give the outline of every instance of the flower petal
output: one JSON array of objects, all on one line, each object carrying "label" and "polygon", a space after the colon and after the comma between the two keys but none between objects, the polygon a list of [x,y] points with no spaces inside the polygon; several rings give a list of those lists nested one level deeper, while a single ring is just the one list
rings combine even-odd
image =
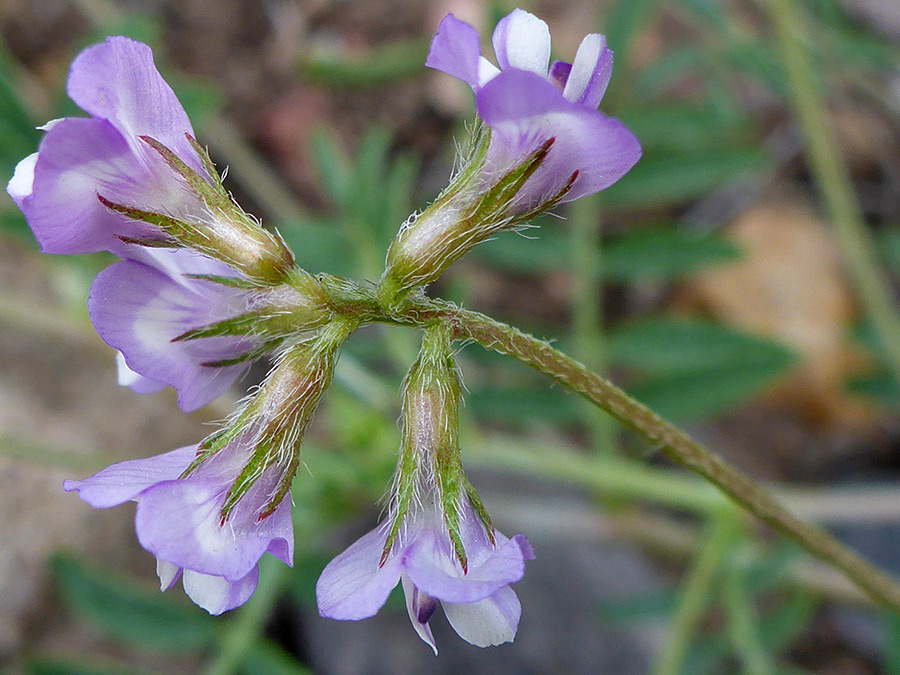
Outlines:
[{"label": "flower petal", "polygon": [[585,37],[580,45],[565,84],[563,95],[567,100],[592,109],[596,109],[600,102],[606,90],[611,77],[613,66],[613,52],[608,48],[605,37],[601,34],[590,34]]},{"label": "flower petal", "polygon": [[190,478],[160,483],[143,493],[139,501],[136,516],[136,532],[141,545],[156,556],[187,569],[222,577],[230,581],[238,581],[248,574],[271,543],[265,528],[248,525],[242,527],[231,520],[221,525],[221,510],[228,485]]},{"label": "flower petal", "polygon": [[499,21],[492,36],[492,41],[497,60],[502,70],[511,68],[529,71],[543,77],[547,76],[551,45],[550,31],[546,23],[537,17],[521,9],[516,9]]},{"label": "flower petal", "polygon": [[514,591],[507,586],[500,589],[490,596],[477,602],[465,604],[443,602],[442,606],[449,622],[459,636],[471,644],[480,647],[487,647],[513,641],[521,614],[521,605]]},{"label": "flower petal", "polygon": [[404,556],[403,566],[411,581],[422,591],[443,601],[469,603],[484,599],[503,587],[521,580],[525,571],[525,560],[519,541],[514,539],[498,545],[487,557],[482,559],[477,566],[470,564],[468,572],[464,574],[450,551],[445,532],[432,531],[424,533],[415,540]]},{"label": "flower petal", "polygon": [[219,615],[224,612],[242,605],[250,598],[258,583],[258,567],[254,566],[250,572],[243,577],[235,581],[229,581],[220,576],[205,574],[188,569],[183,572],[183,585],[186,593],[195,603],[213,615]]},{"label": "flower petal", "polygon": [[433,613],[435,599],[429,598],[431,605],[426,612],[427,616],[423,616],[422,611],[422,604],[419,600],[421,594],[414,584],[410,581],[406,575],[401,575],[401,581],[404,593],[408,614],[412,625],[421,639],[432,648],[436,657],[438,652],[434,638],[428,621]]},{"label": "flower petal", "polygon": [[152,152],[136,136],[147,135],[163,143],[197,171],[204,171],[195,152],[186,139],[185,133],[194,134],[189,119],[171,88],[161,77],[155,66],[151,49],[146,45],[123,36],[115,36],[80,53],[72,65],[67,87],[68,94],[80,107],[95,117],[107,120],[128,140],[136,154]]},{"label": "flower petal", "polygon": [[[241,311],[241,291],[210,282],[169,276],[145,264],[129,260],[114,264],[100,273],[92,285],[88,303],[91,320],[103,340],[123,353],[128,367],[144,377],[174,386],[178,392],[180,407],[187,412],[196,409],[220,396],[246,370],[243,364],[221,367],[203,367],[202,363],[237,357],[253,347],[253,343],[245,338],[218,337],[172,342],[175,338],[189,330],[205,326]],[[168,252],[171,257],[177,254],[200,257],[187,251]]]},{"label": "flower petal", "polygon": [[49,253],[76,254],[107,250],[117,243],[116,233],[126,231],[132,236],[148,236],[156,232],[151,226],[132,222],[105,207],[98,199],[98,193],[117,203],[135,203],[134,197],[147,193],[146,185],[152,181],[143,165],[137,161],[121,134],[106,121],[74,118],[60,121],[44,136],[34,170],[32,195],[22,203],[24,214],[43,251]]},{"label": "flower petal", "polygon": [[118,350],[116,355],[117,377],[118,385],[128,387],[139,394],[147,394],[156,393],[163,390],[169,386],[167,383],[142,376],[130,368],[125,360],[124,354]]},{"label": "flower petal", "polygon": [[8,183],[7,188],[8,193],[16,205],[21,209],[25,200],[31,196],[33,190],[34,174],[35,167],[38,157],[38,153],[32,153],[18,163],[15,168],[14,174]]},{"label": "flower petal", "polygon": [[157,558],[156,572],[160,581],[160,590],[164,592],[170,589],[181,575],[182,568],[178,566]]},{"label": "flower petal", "polygon": [[579,175],[563,201],[570,201],[606,188],[624,175],[640,158],[641,150],[638,140],[620,121],[606,117],[597,111],[569,102],[552,83],[531,73],[512,70],[503,72],[483,87],[475,96],[479,115],[493,131],[487,161],[499,173],[509,170],[551,137],[555,141],[543,163],[527,182],[517,197],[516,210],[523,212],[535,207],[555,195],[577,170]]},{"label": "flower petal", "polygon": [[329,563],[323,571],[316,585],[317,604],[321,616],[341,620],[361,620],[375,615],[384,604],[400,577],[400,555],[391,555],[382,567],[378,567],[386,538],[386,532],[381,528],[377,528],[359,539]]},{"label": "flower petal", "polygon": [[439,26],[438,31],[433,38],[428,55],[425,61],[425,66],[442,71],[467,83],[475,89],[480,85],[479,70],[480,72],[481,46],[478,31],[471,25],[458,19],[451,13],[444,17]]},{"label": "flower petal", "polygon": [[96,508],[109,508],[137,498],[143,491],[158,483],[175,479],[187,468],[194,459],[197,447],[193,445],[184,447],[153,457],[122,462],[109,466],[91,477],[81,480],[67,480],[62,484],[66,492],[77,491],[81,499]]}]

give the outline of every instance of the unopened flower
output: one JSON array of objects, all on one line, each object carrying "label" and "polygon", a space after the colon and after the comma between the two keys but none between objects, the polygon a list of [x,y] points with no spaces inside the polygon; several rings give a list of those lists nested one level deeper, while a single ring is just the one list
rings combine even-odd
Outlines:
[{"label": "unopened flower", "polygon": [[404,384],[403,437],[389,518],[330,562],[317,583],[317,602],[321,616],[342,620],[360,620],[377,614],[398,582],[402,582],[410,619],[419,636],[438,653],[429,624],[439,600],[450,623],[463,639],[482,648],[514,640],[521,612],[518,598],[510,586],[523,578],[526,561],[535,557],[528,541],[521,533],[509,539],[494,529],[476,493],[462,471],[457,440],[459,384],[445,327],[438,326],[427,329],[419,359],[410,371]]},{"label": "unopened flower", "polygon": [[622,123],[596,110],[610,80],[613,58],[603,35],[592,34],[585,37],[572,64],[556,61],[550,64],[550,34],[545,22],[518,8],[499,22],[492,37],[499,69],[481,55],[481,44],[477,29],[447,14],[433,40],[426,64],[468,82],[474,91],[478,116],[487,128],[478,130],[468,159],[444,193],[423,214],[404,225],[391,247],[381,295],[388,301],[414,286],[432,282],[455,260],[499,230],[516,226],[557,204],[598,192],[619,180],[641,157],[639,141]]},{"label": "unopened flower", "polygon": [[316,336],[288,348],[260,388],[227,425],[197,446],[184,447],[160,456],[115,464],[84,480],[64,482],[66,491],[78,491],[82,499],[96,508],[106,508],[132,500],[137,501],[136,532],[141,545],[156,557],[162,591],[171,587],[182,573],[186,593],[198,604],[215,615],[246,602],[257,585],[258,560],[266,551],[291,565],[293,546],[290,489],[299,464],[299,445],[325,390],[331,381],[337,351],[355,324],[337,321],[321,329]]},{"label": "unopened flower", "polygon": [[92,117],[55,120],[42,127],[46,132],[38,152],[21,161],[7,190],[22,210],[44,253],[76,254],[107,250],[128,258],[122,242],[191,247],[230,265],[254,281],[270,284],[280,282],[293,265],[293,257],[280,238],[265,231],[231,200],[205,151],[194,138],[191,124],[172,90],[157,72],[149,46],[124,37],[113,37],[82,52],[73,63],[67,86],[68,95]]}]

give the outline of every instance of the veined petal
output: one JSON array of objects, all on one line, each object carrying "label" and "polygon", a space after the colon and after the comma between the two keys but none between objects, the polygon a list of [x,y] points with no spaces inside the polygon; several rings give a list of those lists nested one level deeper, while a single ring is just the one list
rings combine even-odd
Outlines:
[{"label": "veined petal", "polygon": [[640,159],[641,149],[638,140],[621,122],[607,117],[595,110],[567,101],[556,87],[548,81],[531,73],[512,70],[501,72],[475,95],[479,114],[493,131],[487,161],[495,173],[502,173],[514,166],[550,138],[556,139],[545,160],[520,192],[514,208],[520,211],[527,211],[553,196],[564,187],[574,172],[578,172],[575,183],[562,201],[570,201],[606,188],[624,175]]},{"label": "veined petal", "polygon": [[193,135],[191,124],[183,108],[171,88],[160,75],[155,66],[151,49],[146,45],[126,37],[114,36],[81,52],[72,64],[67,87],[68,94],[79,106],[94,117],[108,120],[127,140],[137,155],[154,151],[142,146],[138,136],[147,135],[163,143],[184,161],[202,174],[206,173],[195,152],[185,137],[186,132]]},{"label": "veined petal", "polygon": [[428,622],[435,609],[435,600],[429,597],[429,601],[430,605],[424,615],[422,611],[422,604],[419,591],[406,575],[401,575],[401,581],[405,598],[407,610],[412,625],[421,639],[432,648],[436,657],[438,653],[436,645],[430,626]]},{"label": "veined petal", "polygon": [[492,37],[492,43],[500,68],[504,70],[511,68],[529,71],[543,77],[547,76],[551,45],[550,31],[546,23],[537,17],[521,9],[516,9],[498,22]]},{"label": "veined petal", "polygon": [[444,17],[432,41],[428,55],[425,61],[426,66],[439,70],[464,81],[474,88],[480,86],[480,71],[481,51],[480,38],[477,30],[469,24],[458,19],[451,13]]},{"label": "veined petal", "polygon": [[411,581],[422,591],[443,601],[459,603],[471,603],[484,599],[503,587],[521,580],[525,571],[525,559],[518,541],[509,540],[495,548],[491,554],[476,566],[470,564],[468,572],[464,574],[449,549],[443,532],[419,536],[405,554],[404,568]]},{"label": "veined petal", "polygon": [[188,569],[184,570],[183,579],[183,584],[186,594],[198,605],[213,615],[219,615],[226,611],[233,609],[245,603],[255,590],[258,583],[258,567],[254,566],[250,572],[243,577],[235,581],[229,581],[220,576],[205,574]]},{"label": "veined petal", "polygon": [[216,337],[172,342],[180,334],[226,318],[233,312],[239,313],[241,291],[210,282],[186,279],[182,276],[169,276],[145,264],[128,260],[113,264],[99,274],[92,285],[88,301],[89,314],[96,329],[103,340],[123,353],[129,368],[145,377],[174,386],[178,392],[180,407],[187,412],[196,409],[220,396],[246,368],[240,364],[222,367],[208,367],[201,364],[236,357],[254,347],[253,341],[244,338]]},{"label": "veined petal", "polygon": [[134,203],[134,197],[147,193],[147,185],[153,183],[146,169],[135,157],[120,133],[105,120],[73,119],[60,120],[44,137],[34,169],[32,194],[22,205],[27,221],[44,252],[67,254],[85,253],[107,250],[116,245],[116,234],[124,231],[133,236],[148,236],[155,232],[146,224],[132,222],[105,207],[98,199],[98,193],[111,200],[123,203]]},{"label": "veined petal", "polygon": [[270,540],[265,531],[250,524],[236,524],[230,520],[221,525],[221,510],[228,485],[190,478],[159,483],[142,494],[138,504],[136,519],[136,530],[139,541],[143,547],[158,557],[185,568],[235,581],[242,579],[256,566],[258,560],[268,547]]},{"label": "veined petal", "polygon": [[601,34],[590,34],[585,37],[580,45],[565,84],[563,96],[568,100],[592,109],[596,109],[605,93],[611,77],[613,66],[613,52],[608,48],[605,37]]},{"label": "veined petal", "polygon": [[195,457],[197,446],[187,446],[153,457],[122,462],[109,466],[91,477],[81,480],[67,480],[63,482],[64,491],[78,491],[80,498],[95,508],[108,508],[136,498],[145,490],[162,481],[174,480],[188,467]]},{"label": "veined petal", "polygon": [[316,585],[316,595],[319,614],[324,617],[342,620],[361,620],[375,615],[384,604],[401,576],[400,556],[396,554],[390,556],[383,566],[379,565],[386,538],[386,531],[376,528],[358,540],[330,562],[323,571]]},{"label": "veined petal", "polygon": [[516,594],[512,589],[507,586],[500,589],[490,596],[477,602],[464,604],[442,602],[443,608],[449,622],[459,636],[471,644],[480,647],[487,647],[513,641],[521,614],[521,606]]}]

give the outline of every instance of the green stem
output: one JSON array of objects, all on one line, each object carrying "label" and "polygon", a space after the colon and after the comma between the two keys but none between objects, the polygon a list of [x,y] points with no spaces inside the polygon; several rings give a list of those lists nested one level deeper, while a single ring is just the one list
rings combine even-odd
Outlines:
[{"label": "green stem", "polygon": [[653,675],[678,675],[682,670],[690,645],[696,636],[697,628],[710,597],[712,588],[719,570],[733,541],[736,532],[734,514],[724,514],[714,517],[708,526],[708,534],[692,568],[689,572],[678,608],[671,621],[665,642],[652,671]]},{"label": "green stem", "polygon": [[749,675],[772,675],[777,671],[771,655],[767,651],[761,640],[758,625],[758,618],[752,603],[752,599],[746,589],[745,568],[733,564],[725,572],[722,591],[722,598],[728,620],[728,630],[735,649],[744,666],[744,671]]},{"label": "green stem", "polygon": [[453,326],[456,338],[473,341],[488,349],[509,355],[545,374],[567,388],[589,400],[668,455],[674,461],[701,476],[767,524],[795,541],[811,553],[841,570],[876,601],[900,613],[900,589],[894,580],[843,545],[822,529],[802,521],[791,514],[763,488],[675,426],[662,418],[604,378],[588,370],[582,365],[546,343],[517,329],[478,313],[460,309],[450,304],[433,301],[410,308],[406,317],[394,315],[390,318],[414,324],[441,316]]},{"label": "green stem", "polygon": [[206,670],[206,675],[229,675],[237,671],[260,638],[266,622],[288,576],[288,568],[280,561],[272,556],[266,555],[259,562],[259,584],[252,597],[238,613],[234,621],[226,630],[222,645],[222,649]]},{"label": "green stem", "polygon": [[[575,351],[593,371],[602,372],[606,371],[606,357],[603,337],[601,259],[599,210],[600,202],[596,195],[583,198],[573,203],[570,208],[572,258],[574,273],[574,285],[572,297],[572,340]],[[590,405],[584,413],[595,452],[606,454],[613,452],[616,442],[616,433],[611,420]]]},{"label": "green stem", "polygon": [[854,193],[848,171],[841,155],[836,134],[827,113],[826,101],[817,85],[818,79],[811,62],[806,22],[794,0],[766,0],[765,5],[774,24],[786,73],[790,99],[804,138],[806,154],[823,199],[850,276],[865,311],[876,333],[889,368],[900,384],[900,319],[887,277],[881,268],[875,246],[865,224],[863,214]]}]

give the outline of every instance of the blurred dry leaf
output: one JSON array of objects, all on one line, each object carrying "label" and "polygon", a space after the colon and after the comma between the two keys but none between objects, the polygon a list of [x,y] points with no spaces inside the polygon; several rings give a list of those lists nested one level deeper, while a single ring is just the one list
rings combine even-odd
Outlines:
[{"label": "blurred dry leaf", "polygon": [[815,422],[838,426],[865,427],[874,421],[872,411],[845,392],[843,384],[851,374],[859,373],[866,363],[864,357],[849,344],[848,333],[856,312],[853,298],[842,269],[838,252],[827,226],[809,208],[783,202],[750,208],[728,226],[728,235],[744,252],[744,260],[699,274],[681,290],[679,301],[712,313],[735,326],[773,337],[794,348],[801,357],[801,366],[773,393],[778,403]]}]

